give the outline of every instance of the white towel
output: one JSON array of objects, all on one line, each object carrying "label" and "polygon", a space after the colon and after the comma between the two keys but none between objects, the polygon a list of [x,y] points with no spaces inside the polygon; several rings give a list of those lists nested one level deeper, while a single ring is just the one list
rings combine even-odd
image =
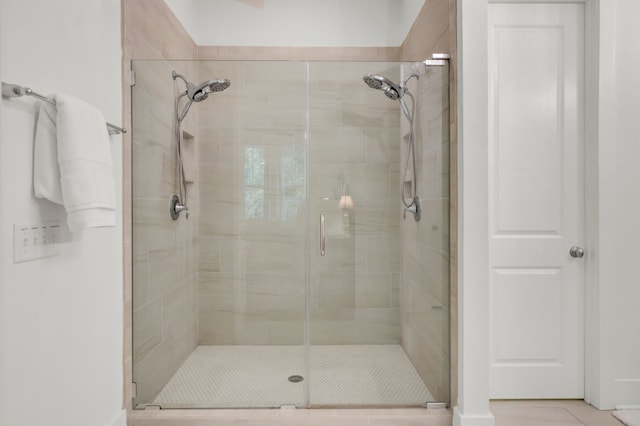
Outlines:
[{"label": "white towel", "polygon": [[35,196],[39,198],[44,198],[58,204],[63,204],[62,191],[60,183],[60,170],[58,164],[58,156],[56,118],[56,110],[54,106],[45,102],[41,102],[35,132],[34,157],[34,188]]},{"label": "white towel", "polygon": [[99,110],[83,101],[67,95],[55,94],[49,97],[56,101],[56,107],[43,103],[40,108],[36,131],[34,159],[34,187],[35,195],[65,206],[68,225],[71,231],[91,227],[116,226],[116,203],[115,186],[108,133],[105,120]]}]

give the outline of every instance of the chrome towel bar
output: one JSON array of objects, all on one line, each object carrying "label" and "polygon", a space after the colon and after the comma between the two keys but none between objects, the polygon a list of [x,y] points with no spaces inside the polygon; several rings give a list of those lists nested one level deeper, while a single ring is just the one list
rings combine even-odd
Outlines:
[{"label": "chrome towel bar", "polygon": [[[36,92],[29,88],[20,86],[19,85],[2,82],[2,98],[11,98],[25,96],[31,96],[48,103],[54,106],[56,105],[55,101]],[[106,125],[108,131],[110,135],[114,135],[126,133],[126,129],[107,122]]]}]

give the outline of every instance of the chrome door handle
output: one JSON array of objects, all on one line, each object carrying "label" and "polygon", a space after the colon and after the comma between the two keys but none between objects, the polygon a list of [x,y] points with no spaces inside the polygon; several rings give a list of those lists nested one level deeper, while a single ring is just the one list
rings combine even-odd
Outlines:
[{"label": "chrome door handle", "polygon": [[320,252],[321,256],[325,256],[325,247],[326,249],[325,242],[325,219],[324,214],[320,214]]},{"label": "chrome door handle", "polygon": [[582,258],[584,255],[584,250],[580,247],[576,246],[572,246],[574,247],[571,247],[569,253],[572,257],[577,258]]}]

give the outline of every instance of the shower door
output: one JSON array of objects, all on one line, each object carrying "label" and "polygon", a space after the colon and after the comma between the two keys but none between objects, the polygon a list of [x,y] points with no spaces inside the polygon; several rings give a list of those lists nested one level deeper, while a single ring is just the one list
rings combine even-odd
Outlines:
[{"label": "shower door", "polygon": [[[405,72],[399,64],[372,62],[206,61],[135,61],[136,85],[133,89],[133,378],[137,385],[136,408],[157,404],[163,408],[260,408],[334,406],[417,406],[429,401],[448,401],[448,189],[448,121],[442,101],[447,79],[444,70],[429,88],[412,88],[418,99],[420,90],[432,91],[438,106],[416,105],[422,120],[416,120],[416,135],[430,142],[418,147],[418,179],[431,182],[423,186],[423,221],[403,220],[399,191],[406,144],[407,125],[397,103],[362,82],[362,75],[376,72],[398,82]],[[178,191],[176,173],[175,96],[185,88],[170,78],[173,70],[196,82],[227,77],[232,82],[230,88],[193,105],[182,125],[190,213],[172,221],[168,212],[170,196]]]},{"label": "shower door", "polygon": [[[305,314],[307,186],[306,177],[306,64],[293,62],[246,61],[135,61],[136,85],[132,88],[133,134],[133,378],[137,388],[136,407],[157,406],[164,408],[271,408],[285,405],[306,406],[305,384],[289,376],[305,376]],[[182,81],[171,79],[174,70],[193,82],[222,78],[231,80],[230,88],[193,105],[182,124],[185,179],[187,183],[189,215],[181,214],[175,222],[169,216],[169,199],[179,191],[177,175],[175,98],[186,89]]]},{"label": "shower door", "polygon": [[304,63],[268,61],[204,61],[197,64],[200,80],[211,78],[229,78],[232,84],[226,92],[210,95],[212,102],[198,104],[200,149],[199,158],[199,340],[196,352],[207,351],[220,368],[214,387],[217,397],[215,407],[257,407],[305,406],[305,383],[296,379],[305,375],[305,306],[307,189],[306,174],[306,68]]},{"label": "shower door", "polygon": [[[310,356],[309,375],[309,403],[313,406],[327,406],[392,405],[399,402],[406,405],[409,401],[383,400],[387,395],[384,383],[377,380],[380,375],[389,375],[383,357],[396,355],[391,348],[398,349],[400,340],[399,314],[400,246],[400,214],[397,190],[400,186],[399,167],[401,153],[400,115],[398,103],[390,101],[378,91],[371,90],[361,79],[367,73],[383,71],[398,78],[400,68],[384,63],[355,63],[319,62],[309,64],[310,95],[309,126],[310,224],[311,241],[309,325]],[[398,389],[388,389],[392,394]]]},{"label": "shower door", "polygon": [[[308,300],[309,336],[308,390],[310,406],[417,406],[433,401],[448,401],[449,366],[448,357],[448,120],[446,100],[448,74],[445,69],[427,72],[423,65],[415,70],[408,64],[376,62],[311,62],[309,66],[309,210],[310,258]],[[387,98],[382,91],[370,89],[362,80],[365,74],[378,74],[398,83],[414,72],[421,73],[421,83],[410,87],[418,101],[416,123],[418,186],[426,212],[421,222],[416,222],[410,213],[404,221],[400,190],[408,144],[408,125],[397,101]]]}]

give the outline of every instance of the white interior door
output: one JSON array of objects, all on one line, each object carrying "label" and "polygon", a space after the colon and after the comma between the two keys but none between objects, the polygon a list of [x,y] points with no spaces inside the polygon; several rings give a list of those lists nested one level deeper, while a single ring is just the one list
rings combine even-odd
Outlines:
[{"label": "white interior door", "polygon": [[584,7],[580,4],[494,4],[489,5],[489,49],[490,257],[491,361],[490,390],[492,398],[584,398],[584,259],[570,256],[570,247],[584,244],[584,143]]}]

